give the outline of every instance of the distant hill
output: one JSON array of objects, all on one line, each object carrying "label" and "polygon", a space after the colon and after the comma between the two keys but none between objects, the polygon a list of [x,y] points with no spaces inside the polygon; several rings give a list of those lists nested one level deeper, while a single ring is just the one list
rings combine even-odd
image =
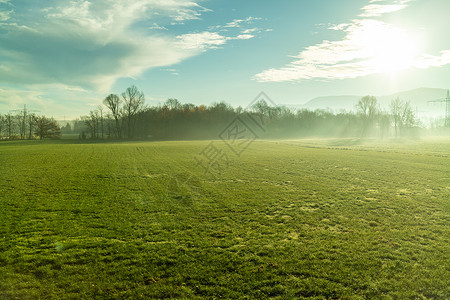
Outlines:
[{"label": "distant hill", "polygon": [[[420,88],[412,90],[406,91],[384,96],[379,96],[375,95],[381,108],[387,110],[389,109],[389,103],[394,99],[398,97],[402,100],[409,101],[414,110],[416,110],[419,115],[424,117],[442,115],[444,114],[445,107],[445,103],[431,103],[427,101],[438,99],[445,98],[446,94],[446,90],[437,88]],[[318,109],[330,109],[334,111],[345,110],[354,110],[356,104],[360,98],[365,95],[348,95],[346,96],[334,96],[318,97],[313,99],[302,105],[295,106],[298,108],[304,108],[313,110]]]},{"label": "distant hill", "polygon": [[304,104],[303,107],[304,108],[315,110],[316,109],[330,109],[338,111],[343,109],[348,110],[353,109],[355,105],[362,96],[350,95],[344,95],[342,96],[332,96],[318,97],[311,100]]}]

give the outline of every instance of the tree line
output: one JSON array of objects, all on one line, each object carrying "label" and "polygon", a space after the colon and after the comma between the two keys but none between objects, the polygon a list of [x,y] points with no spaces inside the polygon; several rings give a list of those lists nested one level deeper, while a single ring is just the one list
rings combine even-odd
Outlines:
[{"label": "tree line", "polygon": [[60,128],[54,119],[27,113],[12,114],[0,115],[0,138],[59,138],[61,134],[77,134],[80,139],[134,139],[138,138],[153,139],[215,139],[236,117],[240,117],[242,130],[252,130],[253,123],[245,124],[246,120],[257,120],[265,125],[262,137],[269,138],[326,137],[393,137],[416,135],[420,124],[410,104],[397,98],[391,101],[388,111],[381,109],[375,97],[371,96],[362,97],[355,105],[355,111],[341,111],[336,113],[329,110],[292,109],[285,106],[272,106],[262,99],[245,110],[241,107],[235,108],[223,101],[209,105],[195,105],[191,103],[184,103],[172,98],[161,104],[154,106],[145,105],[145,94],[135,86],[130,86],[121,95],[113,94],[107,95],[99,106],[88,114]]},{"label": "tree line", "polygon": [[15,139],[45,139],[43,138],[59,139],[61,135],[61,129],[56,120],[45,116],[27,112],[26,107],[17,114],[8,113],[4,115],[0,114],[0,140]]},{"label": "tree line", "polygon": [[269,138],[308,137],[314,136],[333,137],[395,137],[415,135],[419,128],[419,121],[409,102],[398,99],[392,100],[388,111],[381,109],[376,98],[372,96],[362,97],[355,105],[355,111],[343,111],[335,113],[329,110],[291,109],[285,106],[272,106],[263,100],[256,102],[249,108],[245,110],[241,107],[235,108],[224,102],[220,102],[209,105],[197,105],[190,103],[182,103],[176,99],[171,98],[161,104],[154,106],[146,106],[144,93],[138,90],[135,86],[130,86],[122,95],[111,94],[106,97],[101,105],[74,123],[73,132],[79,134],[81,138],[101,139],[108,138],[115,139],[134,138],[171,139],[214,139],[238,116],[259,120],[268,125],[264,130],[263,137]]}]

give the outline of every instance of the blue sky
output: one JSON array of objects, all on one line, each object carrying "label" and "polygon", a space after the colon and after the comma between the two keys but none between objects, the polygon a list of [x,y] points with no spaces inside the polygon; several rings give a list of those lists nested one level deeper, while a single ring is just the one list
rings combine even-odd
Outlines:
[{"label": "blue sky", "polygon": [[109,93],[119,94],[132,84],[145,92],[146,104],[158,104],[169,98],[178,98],[182,103],[207,104],[223,100],[235,106],[245,106],[263,90],[278,104],[301,104],[317,96],[356,94],[384,95],[405,90],[422,87],[448,88],[450,84],[450,43],[448,39],[450,1],[446,0],[307,0],[254,1],[220,0],[56,0],[30,1],[0,0],[0,112],[5,113],[24,105],[56,118],[73,118],[88,113]]}]

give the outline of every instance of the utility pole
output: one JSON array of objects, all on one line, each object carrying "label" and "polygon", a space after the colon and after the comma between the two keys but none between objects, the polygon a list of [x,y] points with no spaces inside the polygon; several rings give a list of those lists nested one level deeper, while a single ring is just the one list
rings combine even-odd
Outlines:
[{"label": "utility pole", "polygon": [[446,98],[436,99],[437,100],[427,101],[430,102],[446,103],[445,114],[445,127],[446,127],[450,128],[450,92],[448,89],[447,92]]},{"label": "utility pole", "polygon": [[11,112],[19,112],[19,114],[21,117],[21,119],[19,119],[20,123],[19,124],[20,135],[21,139],[25,139],[26,131],[26,121],[27,113],[26,104],[24,104],[24,106],[23,110],[11,110]]},{"label": "utility pole", "polygon": [[28,139],[31,139],[32,135],[33,120],[33,116],[32,112],[39,112],[36,110],[27,110],[26,104],[24,104],[24,108],[21,110],[11,110],[14,112],[19,112],[21,117],[20,124],[20,131],[21,139],[25,139],[26,135],[26,126],[27,118],[28,116],[28,120],[29,134]]}]

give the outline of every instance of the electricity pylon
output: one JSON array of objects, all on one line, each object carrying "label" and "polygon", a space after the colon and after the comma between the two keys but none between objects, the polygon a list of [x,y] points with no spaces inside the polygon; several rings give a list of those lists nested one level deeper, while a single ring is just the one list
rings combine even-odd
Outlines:
[{"label": "electricity pylon", "polygon": [[26,108],[26,104],[25,104],[23,109],[19,110],[11,110],[14,112],[19,112],[21,116],[21,124],[20,128],[21,138],[25,140],[26,132],[26,128],[27,116],[28,118],[28,122],[29,134],[28,138],[31,139],[32,135],[33,119],[33,115],[32,113],[36,112],[40,112],[36,110],[30,110]]},{"label": "electricity pylon", "polygon": [[433,102],[446,103],[445,114],[445,127],[449,127],[450,129],[450,92],[448,89],[447,92],[446,98],[444,98],[428,101],[429,102]]}]

